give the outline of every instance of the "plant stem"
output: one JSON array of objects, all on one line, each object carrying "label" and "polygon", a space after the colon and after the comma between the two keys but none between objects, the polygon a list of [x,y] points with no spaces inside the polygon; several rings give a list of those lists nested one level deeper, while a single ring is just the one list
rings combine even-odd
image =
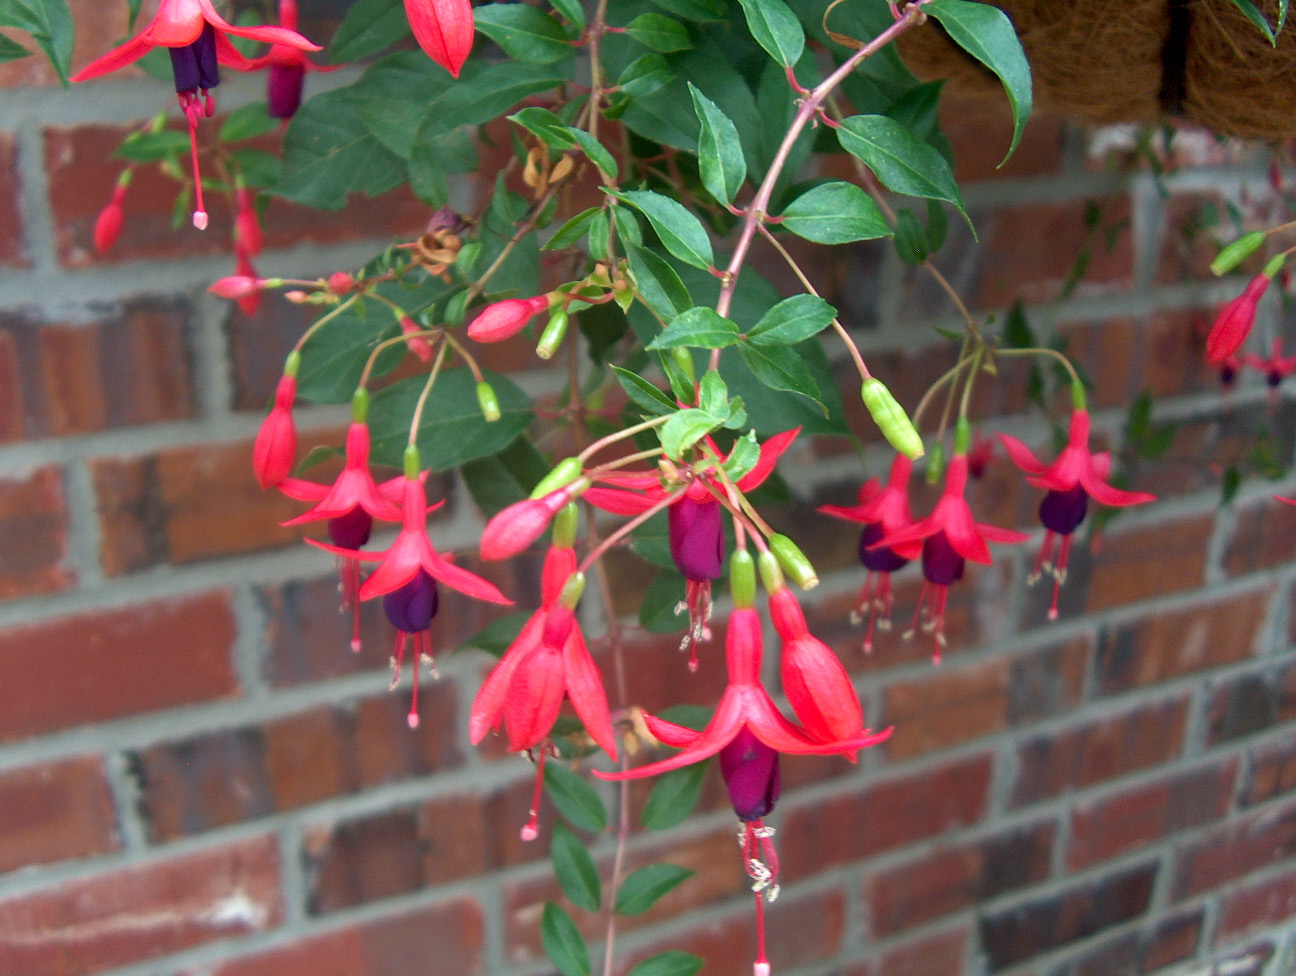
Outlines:
[{"label": "plant stem", "polygon": [[421,422],[421,416],[428,398],[445,359],[448,347],[444,342],[439,345],[436,359],[418,399],[412,418],[408,441],[408,446],[415,446],[417,442],[417,435]]},{"label": "plant stem", "polygon": [[669,414],[648,420],[608,435],[596,441],[588,446],[577,455],[579,459],[583,461],[605,447],[632,436],[640,432],[659,426],[669,420],[675,414]]}]

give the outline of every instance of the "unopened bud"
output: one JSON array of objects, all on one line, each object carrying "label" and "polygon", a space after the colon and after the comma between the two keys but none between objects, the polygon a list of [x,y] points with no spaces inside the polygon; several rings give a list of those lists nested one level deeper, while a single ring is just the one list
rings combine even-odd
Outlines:
[{"label": "unopened bud", "polygon": [[549,300],[547,295],[541,295],[526,299],[508,299],[488,305],[467,327],[467,335],[476,342],[489,343],[503,341],[515,335],[523,329],[533,316],[548,308]]},{"label": "unopened bud", "polygon": [[909,417],[885,385],[875,378],[870,377],[861,387],[861,397],[872,418],[893,448],[911,459],[923,456],[922,440]]},{"label": "unopened bud", "polygon": [[328,289],[336,295],[344,295],[351,291],[355,285],[355,281],[352,275],[348,273],[339,271],[333,273],[328,277],[327,282]]},{"label": "unopened bud", "polygon": [[552,540],[552,545],[557,548],[570,549],[574,543],[579,524],[579,511],[576,503],[569,503],[558,512],[553,521]]},{"label": "unopened bud", "polygon": [[1224,247],[1210,265],[1210,269],[1214,275],[1223,275],[1235,268],[1263,245],[1266,235],[1258,230],[1244,235]]},{"label": "unopened bud", "polygon": [[785,584],[783,573],[776,556],[770,549],[759,553],[757,563],[762,583],[767,592],[773,593],[784,588]]},{"label": "unopened bud", "polygon": [[564,585],[558,600],[559,605],[573,611],[580,600],[586,583],[585,573],[575,572],[568,579]]},{"label": "unopened bud", "polygon": [[536,347],[536,354],[542,359],[547,360],[552,358],[564,339],[567,331],[569,320],[569,313],[564,309],[558,309],[551,316],[541,335]]},{"label": "unopened bud", "polygon": [[266,287],[267,281],[256,277],[241,274],[228,276],[221,279],[209,286],[208,291],[222,298],[236,300],[259,293]]},{"label": "unopened bud", "polygon": [[782,571],[804,590],[810,590],[819,584],[819,578],[810,561],[789,537],[781,534],[774,534],[769,537],[768,542],[770,549],[774,554]]},{"label": "unopened bud", "polygon": [[529,497],[533,499],[537,499],[547,495],[573,482],[580,477],[583,471],[583,462],[577,457],[569,457],[558,463],[535,487]]},{"label": "unopened bud", "polygon": [[487,422],[494,422],[499,420],[501,416],[499,401],[493,388],[488,382],[483,381],[476,384],[476,394],[483,417]]},{"label": "unopened bud", "polygon": [[946,462],[944,444],[940,441],[936,441],[927,455],[927,461],[924,478],[927,484],[934,485],[938,483],[943,476]]},{"label": "unopened bud", "polygon": [[739,549],[730,557],[730,589],[734,606],[741,609],[754,606],[756,583],[754,559],[746,549]]}]

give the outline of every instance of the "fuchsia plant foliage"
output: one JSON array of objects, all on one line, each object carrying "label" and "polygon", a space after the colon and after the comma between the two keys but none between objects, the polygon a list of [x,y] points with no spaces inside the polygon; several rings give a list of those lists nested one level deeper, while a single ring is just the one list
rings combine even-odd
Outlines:
[{"label": "fuchsia plant foliage", "polygon": [[[934,666],[946,648],[949,598],[970,562],[990,566],[993,546],[1021,545],[1032,536],[979,518],[968,483],[992,465],[997,443],[975,414],[973,390],[1004,381],[999,365],[1024,356],[1039,373],[1031,401],[1060,434],[1059,402],[1070,396],[1069,430],[1052,461],[1005,432],[997,441],[1036,490],[1043,540],[1031,579],[1053,577],[1049,619],[1056,618],[1070,555],[1096,512],[1152,503],[1153,494],[1115,487],[1133,451],[1095,450],[1087,379],[1058,348],[1022,339],[991,315],[973,316],[938,269],[947,217],[968,218],[927,89],[893,57],[892,41],[934,19],[1002,83],[1012,111],[1011,155],[1031,109],[1030,70],[1009,19],[994,6],[962,0],[858,4],[847,12],[817,1],[512,3],[425,0],[353,5],[326,57],[300,32],[295,0],[280,0],[274,26],[230,22],[207,0],[161,0],[154,17],[128,41],[73,76],[87,82],[167,47],[188,139],[187,172],[160,119],[127,138],[133,151],[93,229],[96,249],[109,252],[130,219],[130,175],[151,153],[180,184],[179,203],[205,228],[204,189],[230,199],[235,273],[209,286],[250,316],[275,292],[314,316],[294,344],[249,460],[260,487],[305,506],[284,525],[323,523],[328,539],[306,540],[338,561],[342,609],[352,614],[350,651],[362,655],[361,606],[380,604],[393,632],[394,687],[412,646],[411,728],[420,725],[419,684],[445,652],[431,635],[448,590],[497,607],[525,600],[463,564],[543,557],[537,605],[498,622],[497,651],[467,716],[473,745],[493,735],[535,768],[534,798],[520,837],[532,842],[551,813],[544,796],[570,804],[572,767],[602,813],[589,779],[614,783],[624,809],[630,781],[678,773],[716,757],[739,824],[739,856],[755,897],[754,973],[768,976],[764,912],[780,890],[775,826],[783,763],[813,754],[854,764],[894,731],[870,726],[849,668],[810,626],[797,594],[819,582],[795,537],[769,525],[766,499],[794,477],[789,464],[813,437],[884,439],[865,453],[856,505],[822,505],[821,514],[859,525],[860,593],[852,615],[866,652],[887,655],[897,641],[929,634]],[[900,403],[816,285],[803,248],[887,239],[950,298],[963,321],[953,364],[916,403]],[[309,278],[263,277],[266,204],[273,196],[326,210],[403,185],[428,209],[426,229],[353,269],[321,268]],[[700,663],[725,670],[724,690],[709,713],[646,712],[624,665],[624,635],[601,560],[628,547],[654,573],[637,626],[677,633],[688,662],[663,660],[682,704]],[[1285,250],[1223,308],[1205,344],[1209,363],[1261,371],[1274,388],[1295,368],[1277,341],[1268,359],[1242,352]],[[476,554],[444,551],[432,538],[427,517],[445,503],[431,474],[460,470],[484,519]],[[266,105],[239,109],[211,136],[198,138],[223,68],[267,72]],[[551,903],[542,920],[544,946],[565,976],[589,976],[588,948],[567,911]],[[302,406],[351,403],[342,449],[302,454],[297,428]],[[497,344],[529,369],[561,363],[562,392],[534,398],[515,377],[482,368]],[[453,188],[491,138],[512,148],[486,197],[468,203]],[[861,398],[871,428],[851,427],[824,348],[852,364],[844,395]],[[922,584],[910,625],[890,639],[897,573]],[[596,871],[589,855],[555,844],[558,878],[573,901],[572,878]],[[283,158],[271,174],[240,143],[283,129]],[[795,293],[781,296],[749,263],[753,251],[786,264]],[[311,73],[360,62],[343,87],[304,99]],[[704,961],[667,952],[640,975],[692,976]],[[829,154],[847,162],[854,178],[802,180],[811,159]],[[594,903],[607,917],[605,976],[615,967],[618,893]],[[1268,245],[1267,231],[1220,255],[1221,274]],[[915,503],[915,465],[942,491],[930,508]],[[341,469],[330,481],[310,469],[340,455]],[[630,837],[622,817],[613,887]],[[270,45],[258,56],[242,53],[230,38]]]}]

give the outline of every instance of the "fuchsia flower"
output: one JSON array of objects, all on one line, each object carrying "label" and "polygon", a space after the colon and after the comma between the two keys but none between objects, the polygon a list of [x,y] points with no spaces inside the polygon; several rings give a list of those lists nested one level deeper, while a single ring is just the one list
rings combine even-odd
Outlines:
[{"label": "fuchsia flower", "polygon": [[219,64],[247,71],[251,63],[238,52],[227,37],[232,35],[313,52],[320,48],[293,30],[280,27],[241,27],[228,23],[217,13],[210,0],[161,0],[156,15],[143,31],[124,44],[97,59],[71,78],[75,82],[90,80],[131,64],[156,47],[169,47],[180,107],[188,118],[196,202],[193,218],[194,226],[201,230],[207,226],[207,214],[204,208],[196,136],[199,117],[214,115],[215,103],[209,92],[220,84]]},{"label": "fuchsia flower", "polygon": [[126,170],[116,184],[109,202],[97,217],[93,237],[97,253],[102,256],[111,249],[119,237],[124,223],[124,201],[129,182],[129,170]]},{"label": "fuchsia flower", "polygon": [[[1077,408],[1072,413],[1067,445],[1051,465],[1045,465],[1020,440],[1001,433],[999,437],[1011,459],[1026,473],[1028,482],[1048,491],[1039,508],[1040,519],[1046,530],[1044,542],[1032,572],[1031,581],[1035,581],[1045,572],[1051,573],[1056,581],[1048,619],[1056,619],[1059,587],[1065,580],[1071,537],[1086,515],[1090,498],[1102,505],[1122,507],[1154,501],[1156,496],[1146,492],[1135,492],[1118,489],[1108,484],[1112,456],[1107,451],[1094,455],[1089,449],[1090,419],[1087,409]],[[1057,558],[1053,559],[1053,548],[1056,536],[1062,536]]]},{"label": "fuchsia flower", "polygon": [[1244,356],[1244,364],[1263,374],[1273,396],[1285,377],[1296,371],[1296,356],[1286,357],[1282,355],[1281,339],[1274,337],[1268,358],[1252,354]]},{"label": "fuchsia flower", "polygon": [[893,599],[891,575],[921,554],[922,546],[917,540],[894,547],[877,545],[880,539],[914,525],[908,497],[908,485],[912,469],[912,460],[898,453],[892,462],[886,487],[881,486],[876,478],[867,480],[859,490],[859,503],[854,506],[823,505],[817,510],[833,517],[863,523],[858,550],[860,561],[868,571],[852,621],[858,623],[867,615],[868,624],[862,648],[867,654],[872,650],[875,619],[882,630],[889,630]]},{"label": "fuchsia flower", "polygon": [[467,327],[468,336],[479,343],[491,343],[503,341],[515,335],[523,329],[532,317],[549,308],[549,299],[546,294],[530,298],[501,300],[485,307]]},{"label": "fuchsia flower", "polygon": [[294,369],[281,375],[277,386],[274,406],[260,428],[254,443],[253,454],[253,468],[262,489],[279,485],[291,472],[296,456],[297,438],[292,413],[296,390],[296,378]]},{"label": "fuchsia flower", "polygon": [[993,562],[986,542],[1013,543],[1026,541],[1030,535],[975,521],[964,495],[968,474],[968,461],[965,453],[955,453],[946,469],[944,490],[932,514],[907,528],[887,533],[873,548],[895,547],[921,541],[924,582],[915,616],[915,623],[921,615],[924,631],[933,633],[933,662],[939,663],[942,649],[946,643],[944,631],[948,587],[962,578],[966,560],[988,565]]},{"label": "fuchsia flower", "polygon": [[1240,295],[1222,307],[1207,338],[1206,356],[1209,363],[1219,364],[1238,351],[1248,336],[1254,323],[1259,302],[1274,277],[1267,268],[1252,278]]},{"label": "fuchsia flower", "polygon": [[[293,116],[301,104],[306,71],[333,72],[341,66],[320,66],[306,58],[302,49],[288,44],[274,43],[266,55],[250,61],[246,70],[258,70],[268,67],[267,92],[268,115],[286,121]],[[279,27],[295,31],[298,25],[297,0],[279,0]]]},{"label": "fuchsia flower", "polygon": [[461,68],[472,48],[475,27],[470,0],[405,0],[405,10],[417,42],[429,58],[446,69],[453,77],[458,78]]}]

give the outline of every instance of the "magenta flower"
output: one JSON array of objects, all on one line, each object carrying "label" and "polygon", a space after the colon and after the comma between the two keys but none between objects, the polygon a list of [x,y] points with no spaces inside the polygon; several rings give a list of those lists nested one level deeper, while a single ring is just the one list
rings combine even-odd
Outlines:
[{"label": "magenta flower", "polygon": [[443,67],[456,79],[472,48],[475,27],[470,0],[405,0],[405,10],[416,40],[428,57]]},{"label": "magenta flower", "polygon": [[491,343],[503,341],[520,332],[533,317],[549,307],[548,294],[524,299],[506,299],[486,306],[467,327],[468,336],[479,343]]},{"label": "magenta flower", "polygon": [[[327,72],[337,71],[340,66],[321,66],[306,58],[302,49],[288,44],[274,43],[266,55],[249,61],[246,70],[258,70],[268,67],[267,92],[268,113],[271,117],[286,120],[293,116],[301,104],[305,75],[308,71]],[[279,27],[295,31],[298,25],[297,0],[279,0]]]},{"label": "magenta flower", "polygon": [[993,562],[986,542],[1013,543],[1026,541],[1030,535],[975,521],[964,494],[968,475],[968,462],[965,454],[959,453],[952,457],[947,468],[944,491],[932,513],[910,527],[889,533],[876,543],[875,547],[894,547],[921,541],[924,582],[915,614],[915,624],[921,616],[923,631],[933,633],[933,662],[939,663],[946,642],[944,630],[948,588],[962,577],[966,559],[988,565]]},{"label": "magenta flower", "polygon": [[258,481],[263,489],[278,485],[288,477],[295,461],[297,438],[292,412],[296,391],[296,371],[282,375],[277,385],[274,405],[259,430],[253,446],[253,468]]},{"label": "magenta flower", "polygon": [[1266,274],[1267,268],[1250,280],[1241,295],[1223,306],[1207,338],[1206,357],[1210,364],[1219,364],[1238,351],[1251,331],[1259,302],[1272,280],[1272,274]]},{"label": "magenta flower", "polygon": [[877,545],[880,539],[914,525],[908,497],[908,485],[912,469],[912,460],[898,453],[892,462],[886,487],[881,486],[877,479],[868,479],[859,490],[859,503],[854,506],[823,505],[817,510],[833,517],[863,523],[858,550],[860,561],[868,571],[852,621],[857,623],[868,617],[863,649],[867,653],[872,652],[874,625],[885,631],[890,629],[893,600],[891,575],[921,554],[922,545],[916,541],[894,547]]},{"label": "magenta flower", "polygon": [[[1065,580],[1072,535],[1086,516],[1090,498],[1102,505],[1122,507],[1154,501],[1156,496],[1146,492],[1135,492],[1118,489],[1108,483],[1111,461],[1109,452],[1094,454],[1089,450],[1090,418],[1087,409],[1075,409],[1072,414],[1067,445],[1051,465],[1045,465],[1020,440],[1001,433],[999,437],[1011,459],[1024,471],[1030,484],[1046,490],[1047,494],[1039,508],[1039,517],[1046,530],[1044,542],[1031,574],[1030,582],[1036,581],[1046,572],[1053,575],[1055,582],[1052,602],[1048,613],[1049,619],[1056,619],[1059,588]],[[1052,555],[1057,537],[1061,538],[1056,559]]]}]

